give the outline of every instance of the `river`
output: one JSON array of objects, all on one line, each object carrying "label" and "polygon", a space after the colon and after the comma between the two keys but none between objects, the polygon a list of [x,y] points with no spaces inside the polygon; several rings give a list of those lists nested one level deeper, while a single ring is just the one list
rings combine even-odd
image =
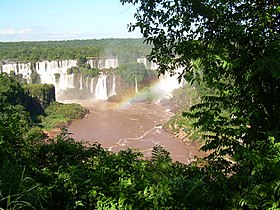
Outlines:
[{"label": "river", "polygon": [[191,142],[187,145],[173,135],[164,130],[162,126],[173,114],[165,107],[158,104],[154,104],[139,103],[122,105],[110,102],[103,101],[95,102],[86,101],[82,102],[77,102],[89,109],[90,113],[85,118],[75,120],[69,125],[68,130],[76,141],[83,141],[91,143],[98,142],[105,148],[111,151],[115,152],[129,148],[136,148],[143,153],[145,157],[150,158],[152,149],[155,145],[160,145],[169,151],[173,161],[179,161],[184,163],[188,163],[192,161],[198,153],[199,145]]}]

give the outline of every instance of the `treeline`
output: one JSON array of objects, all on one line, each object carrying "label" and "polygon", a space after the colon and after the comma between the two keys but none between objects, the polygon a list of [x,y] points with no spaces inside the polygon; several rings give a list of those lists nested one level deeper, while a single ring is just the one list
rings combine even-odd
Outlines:
[{"label": "treeline", "polygon": [[27,62],[35,62],[45,60],[60,60],[75,59],[77,60],[82,57],[90,58],[93,57],[114,57],[118,58],[120,63],[123,63],[134,60],[142,56],[145,56],[149,54],[151,50],[151,46],[143,43],[143,39],[115,39],[103,39],[99,40],[95,39],[89,40],[79,40],[57,41],[16,42],[0,42],[0,61],[4,63],[9,61],[26,63]]}]

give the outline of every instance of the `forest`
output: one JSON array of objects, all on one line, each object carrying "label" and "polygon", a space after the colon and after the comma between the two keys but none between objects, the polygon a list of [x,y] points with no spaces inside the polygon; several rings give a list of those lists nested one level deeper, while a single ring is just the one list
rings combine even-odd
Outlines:
[{"label": "forest", "polygon": [[[13,77],[4,74],[0,76],[0,209],[7,209],[181,209],[280,209],[280,75],[280,35],[279,2],[274,0],[193,1],[189,0],[119,0],[123,4],[132,4],[138,7],[135,17],[135,23],[131,23],[129,30],[139,28],[144,37],[144,42],[149,44],[149,58],[157,60],[159,67],[159,73],[171,73],[177,66],[185,66],[181,76],[197,89],[199,95],[194,95],[195,104],[184,110],[180,117],[180,124],[189,123],[196,131],[196,137],[204,142],[201,150],[209,152],[209,155],[188,165],[172,161],[169,152],[159,145],[153,148],[151,159],[145,159],[137,150],[129,149],[114,154],[104,149],[98,144],[84,145],[70,138],[66,130],[46,143],[40,130],[43,125],[38,123],[58,108],[47,108],[58,105],[51,102],[42,107],[42,117],[37,117],[38,113],[31,113],[28,104],[29,92]],[[59,42],[13,43],[1,43],[1,57],[3,61],[14,60],[23,62],[44,59],[75,58],[70,49],[85,56],[92,56],[93,52],[99,56],[116,56],[122,45],[116,44],[113,51],[99,46],[109,40],[101,40],[91,48],[92,40],[80,41],[76,40],[66,51],[68,41]],[[140,47],[122,54],[122,59],[127,60],[137,54]],[[87,111],[81,109],[81,117]],[[127,69],[124,65],[122,71],[126,73]],[[52,88],[42,88],[47,91]],[[45,44],[49,46],[39,48]],[[52,49],[56,54],[51,54]]]},{"label": "forest", "polygon": [[107,58],[116,57],[118,58],[120,63],[124,63],[126,62],[135,60],[140,57],[146,57],[150,53],[152,46],[143,44],[144,39],[115,39],[111,39],[91,40],[78,40],[56,41],[48,41],[26,42],[0,42],[0,59],[3,63],[11,61],[21,63],[34,62],[46,60],[50,61],[53,60],[64,60],[73,59],[77,60],[82,57],[84,58],[99,57]]}]

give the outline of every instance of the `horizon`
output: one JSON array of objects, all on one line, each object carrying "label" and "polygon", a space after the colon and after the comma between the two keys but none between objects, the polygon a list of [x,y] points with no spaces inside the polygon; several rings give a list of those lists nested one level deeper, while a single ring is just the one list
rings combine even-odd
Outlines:
[{"label": "horizon", "polygon": [[128,24],[135,21],[133,16],[136,10],[136,8],[130,5],[123,5],[117,0],[96,1],[88,0],[48,0],[47,2],[43,1],[29,0],[0,0],[0,17],[2,21],[0,23],[0,42],[26,42],[49,41],[61,41],[103,39],[124,39],[129,38],[133,39],[143,38],[142,34],[138,31],[128,32]]}]

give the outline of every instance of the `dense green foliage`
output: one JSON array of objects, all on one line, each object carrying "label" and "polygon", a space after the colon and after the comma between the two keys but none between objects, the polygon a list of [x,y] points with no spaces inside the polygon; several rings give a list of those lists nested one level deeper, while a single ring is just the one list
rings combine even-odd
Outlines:
[{"label": "dense green foliage", "polygon": [[[172,163],[169,153],[161,147],[154,147],[151,161],[144,160],[139,152],[129,149],[115,154],[106,151],[96,144],[85,147],[81,144],[62,135],[51,141],[47,144],[39,143],[33,146],[32,150],[24,151],[28,154],[32,152],[32,155],[16,161],[4,161],[1,169],[1,192],[0,207],[7,209],[13,209],[21,206],[28,209],[32,208],[39,209],[181,209],[189,209],[194,206],[199,207],[207,206],[209,201],[217,202],[225,198],[211,195],[207,192],[211,187],[210,177],[200,169],[192,166],[188,166],[178,163]],[[209,184],[204,187],[195,187],[202,181]],[[208,199],[201,197],[206,195]],[[6,183],[12,183],[10,186]]]},{"label": "dense green foliage", "polygon": [[[224,178],[224,192],[215,194],[229,196],[234,205],[239,205],[244,208],[259,209],[275,209],[280,207],[279,200],[279,174],[280,110],[280,80],[279,67],[280,49],[279,42],[280,38],[279,1],[255,1],[251,0],[211,1],[204,1],[180,0],[176,1],[160,0],[120,0],[124,3],[138,4],[138,11],[135,15],[136,23],[131,25],[130,30],[139,27],[147,42],[154,45],[150,58],[156,59],[160,66],[160,72],[170,71],[179,65],[186,67],[182,75],[189,82],[199,82],[204,84],[214,92],[204,96],[201,103],[193,106],[186,116],[197,119],[195,126],[206,132],[204,149],[212,152],[208,159],[212,169],[211,173],[220,173]],[[200,69],[199,73],[192,61],[199,61]],[[234,196],[229,194],[229,189],[235,192]],[[234,180],[234,186],[230,181]]]},{"label": "dense green foliage", "polygon": [[49,106],[51,102],[53,102],[56,100],[55,95],[55,89],[54,85],[46,84],[25,84],[24,87],[29,93],[32,97],[37,98],[40,103],[43,109]]},{"label": "dense green foliage", "polygon": [[58,41],[49,41],[27,42],[0,42],[0,60],[3,61],[30,62],[35,62],[45,60],[61,60],[74,59],[79,60],[80,58],[103,57],[117,57],[120,63],[126,63],[124,62],[135,60],[140,57],[149,54],[151,47],[143,44],[143,39],[104,39],[100,40],[80,40]]},{"label": "dense green foliage", "polygon": [[80,74],[86,77],[88,76],[92,78],[98,76],[100,71],[99,69],[82,68],[80,68]]},{"label": "dense green foliage", "polygon": [[29,102],[29,96],[14,78],[10,77],[6,74],[0,75],[0,146],[4,146],[4,149],[0,149],[0,153],[5,156],[5,152],[9,151],[13,157],[17,155],[13,147],[23,147],[28,146],[23,142],[21,142],[21,138],[23,134],[27,131],[29,127],[32,123]]},{"label": "dense green foliage", "polygon": [[144,64],[137,63],[136,61],[132,62],[129,62],[121,65],[116,69],[116,73],[122,77],[127,83],[131,84],[135,84],[136,81],[140,84],[144,81],[148,79],[156,76],[155,72],[146,68]]},{"label": "dense green foliage", "polygon": [[49,130],[57,127],[61,128],[65,127],[68,123],[74,119],[79,119],[85,116],[85,115],[88,111],[80,105],[78,104],[64,104],[56,102],[52,102],[49,106],[45,108],[45,116],[41,116],[41,121],[42,121],[41,125],[44,129]]}]

